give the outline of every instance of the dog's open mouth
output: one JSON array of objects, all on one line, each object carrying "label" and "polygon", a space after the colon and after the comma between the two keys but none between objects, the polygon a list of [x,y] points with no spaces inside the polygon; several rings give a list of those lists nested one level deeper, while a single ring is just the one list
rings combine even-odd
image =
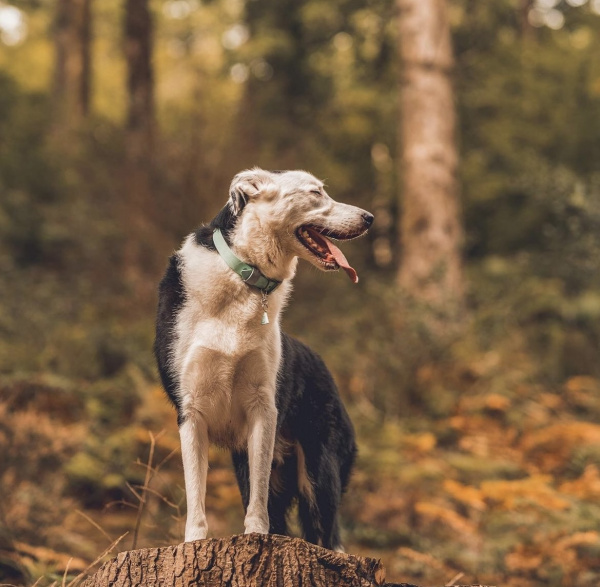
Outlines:
[{"label": "dog's open mouth", "polygon": [[342,252],[328,237],[338,240],[349,240],[357,237],[363,233],[359,233],[352,235],[342,235],[326,229],[307,225],[302,225],[296,231],[296,235],[298,239],[317,259],[326,270],[335,270],[341,268],[347,273],[349,277],[354,283],[358,283],[358,276],[356,272],[349,264],[346,258]]}]

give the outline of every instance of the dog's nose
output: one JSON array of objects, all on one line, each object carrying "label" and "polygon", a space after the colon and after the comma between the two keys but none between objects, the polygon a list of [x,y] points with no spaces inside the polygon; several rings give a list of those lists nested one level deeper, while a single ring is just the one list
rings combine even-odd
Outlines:
[{"label": "dog's nose", "polygon": [[371,226],[374,220],[374,216],[371,214],[367,212],[363,212],[362,217],[368,229]]}]

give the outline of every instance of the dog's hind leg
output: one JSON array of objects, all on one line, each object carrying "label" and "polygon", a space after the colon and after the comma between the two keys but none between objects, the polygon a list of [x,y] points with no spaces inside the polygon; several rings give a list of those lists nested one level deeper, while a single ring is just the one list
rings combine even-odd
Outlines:
[{"label": "dog's hind leg", "polygon": [[301,493],[298,500],[298,510],[299,518],[302,529],[302,534],[304,539],[309,542],[318,545],[320,544],[319,535],[320,537],[320,530],[318,526],[318,513],[314,509],[316,505],[304,496]]},{"label": "dog's hind leg", "polygon": [[237,481],[240,490],[244,512],[246,512],[248,507],[250,493],[249,472],[248,456],[246,452],[232,451],[232,460]]},{"label": "dog's hind leg", "polygon": [[339,534],[337,518],[339,506],[341,501],[341,486],[338,468],[335,460],[323,455],[320,465],[320,468],[315,486],[315,496],[318,510],[320,517],[321,531],[321,543],[323,547],[334,550],[339,549]]},{"label": "dog's hind leg", "polygon": [[207,532],[207,523],[205,511],[206,484],[208,464],[208,429],[203,417],[196,410],[190,410],[179,427],[185,483],[187,507],[187,515],[185,533],[185,542],[206,538]]},{"label": "dog's hind leg", "polygon": [[300,443],[296,444],[298,474],[297,472],[298,486],[298,509],[299,517],[303,532],[304,539],[311,543],[319,545],[320,541],[321,529],[320,518],[314,492],[315,490],[313,480],[307,470],[306,459],[304,451]]},{"label": "dog's hind leg", "polygon": [[[306,540],[332,550],[343,550],[340,540],[337,516],[340,503],[342,490],[338,466],[334,458],[326,453],[306,455],[304,463],[299,462],[299,515]],[[305,467],[303,472],[300,468],[303,463]],[[300,450],[298,454],[304,454]]]},{"label": "dog's hind leg", "polygon": [[322,518],[319,510],[302,496],[299,497],[299,515],[304,537],[306,541],[340,552],[346,552],[341,542],[337,515],[335,515],[329,520]]},{"label": "dog's hind leg", "polygon": [[270,533],[285,535],[289,535],[287,520],[287,513],[294,499],[297,495],[297,465],[295,455],[288,454],[277,461],[274,465],[271,473],[269,499],[268,505],[270,525]]}]

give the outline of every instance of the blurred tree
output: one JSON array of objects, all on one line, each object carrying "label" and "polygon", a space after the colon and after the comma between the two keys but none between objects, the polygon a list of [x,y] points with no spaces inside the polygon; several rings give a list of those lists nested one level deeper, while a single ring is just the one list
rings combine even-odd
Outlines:
[{"label": "blurred tree", "polygon": [[66,122],[71,125],[89,113],[90,97],[91,62],[92,18],[91,9],[93,0],[57,0],[54,25],[55,52],[54,99],[57,112],[61,122]]},{"label": "blurred tree", "polygon": [[246,152],[256,154],[261,144],[264,156],[269,159],[275,151],[279,160],[286,167],[293,167],[301,152],[306,127],[311,125],[311,116],[321,98],[319,90],[319,75],[313,75],[308,60],[310,45],[302,13],[308,4],[307,0],[270,0],[262,2],[246,2],[245,20],[251,38],[259,38],[261,46],[256,47],[254,55],[249,56],[248,79],[241,107],[241,136]]},{"label": "blurred tree", "polygon": [[460,250],[462,238],[456,173],[458,161],[455,132],[456,122],[453,90],[450,75],[454,64],[446,0],[398,0],[399,20],[399,50],[402,63],[401,78],[401,105],[399,141],[401,145],[402,187],[403,205],[401,222],[402,260],[398,278],[400,286],[415,299],[440,307],[461,300],[463,292],[463,276]]},{"label": "blurred tree", "polygon": [[155,125],[154,98],[154,78],[152,65],[153,31],[152,19],[148,0],[126,0],[125,15],[125,52],[127,63],[127,83],[129,102],[127,127],[129,154],[136,160],[141,157],[150,155],[153,149]]},{"label": "blurred tree", "polygon": [[529,14],[531,10],[534,5],[534,0],[519,0],[519,18],[520,22],[521,34],[523,39],[529,39],[534,37],[535,30],[531,23],[529,18]]},{"label": "blurred tree", "polygon": [[122,200],[122,214],[128,219],[129,227],[126,237],[123,259],[126,279],[139,300],[145,301],[153,294],[154,284],[146,277],[153,272],[155,257],[147,245],[151,234],[156,237],[156,224],[153,220],[156,215],[156,204],[154,200],[151,177],[153,166],[155,131],[154,78],[152,61],[153,39],[153,23],[148,0],[126,0],[124,29],[125,53],[127,64],[128,112],[125,138],[126,156],[124,174],[124,196]]}]

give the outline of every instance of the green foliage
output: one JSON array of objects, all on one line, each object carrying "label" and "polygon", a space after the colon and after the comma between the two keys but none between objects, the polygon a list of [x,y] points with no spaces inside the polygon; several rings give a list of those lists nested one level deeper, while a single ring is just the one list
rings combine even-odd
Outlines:
[{"label": "green foliage", "polygon": [[6,269],[11,258],[21,266],[41,260],[46,248],[42,242],[43,207],[56,204],[60,190],[58,171],[49,152],[45,148],[42,138],[49,129],[49,115],[46,96],[22,93],[14,80],[0,74],[0,134],[3,139],[0,143],[0,186],[3,196],[0,206],[0,225],[3,245],[0,258]]}]

